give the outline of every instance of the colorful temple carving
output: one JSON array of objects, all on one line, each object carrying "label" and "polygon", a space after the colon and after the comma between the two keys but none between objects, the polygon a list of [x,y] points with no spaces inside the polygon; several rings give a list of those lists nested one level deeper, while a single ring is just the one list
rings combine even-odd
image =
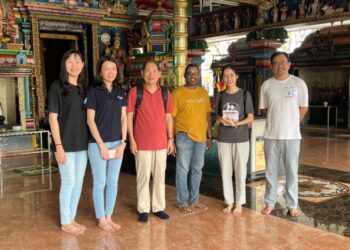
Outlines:
[{"label": "colorful temple carving", "polygon": [[[78,48],[87,58],[86,68],[89,80],[93,79],[98,58],[104,54],[109,54],[117,58],[119,74],[118,82],[126,89],[141,82],[140,70],[144,62],[151,59],[158,63],[162,71],[161,84],[172,89],[184,84],[184,70],[187,63],[201,64],[208,46],[205,38],[240,33],[248,34],[246,41],[232,44],[229,49],[230,56],[213,65],[214,71],[219,73],[219,67],[225,63],[234,63],[246,72],[248,68],[251,75],[251,86],[253,93],[258,93],[261,82],[269,75],[269,64],[268,59],[272,52],[284,42],[286,35],[283,25],[298,24],[305,22],[324,22],[328,20],[344,21],[349,18],[349,6],[337,1],[331,6],[319,6],[318,10],[310,1],[295,1],[284,5],[283,1],[260,1],[255,5],[243,5],[192,14],[192,7],[197,5],[197,1],[173,0],[99,0],[0,0],[0,92],[6,93],[8,86],[16,86],[18,93],[13,102],[5,103],[6,95],[0,93],[0,100],[5,114],[12,112],[8,107],[16,104],[19,119],[7,122],[20,123],[23,128],[37,128],[46,116],[47,92],[51,83],[58,75],[60,57],[66,49]],[[306,39],[301,47],[293,55],[296,59],[296,66],[331,59],[336,64],[349,63],[342,55],[347,56],[349,51],[341,43],[349,44],[345,40],[346,26],[342,31],[331,28],[330,32],[322,30]],[[274,16],[274,11],[279,13],[285,8],[286,17],[280,15]]]}]

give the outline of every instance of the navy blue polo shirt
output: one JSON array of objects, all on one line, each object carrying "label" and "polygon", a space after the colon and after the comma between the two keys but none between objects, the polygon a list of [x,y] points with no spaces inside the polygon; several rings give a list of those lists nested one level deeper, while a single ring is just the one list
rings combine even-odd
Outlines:
[{"label": "navy blue polo shirt", "polygon": [[[98,130],[103,142],[111,142],[123,139],[122,138],[121,125],[121,113],[122,107],[127,105],[127,96],[125,91],[121,87],[113,88],[111,92],[110,92],[103,86],[99,87],[90,87],[87,93],[86,108],[95,110],[95,122],[97,126]],[[90,136],[89,142],[96,142],[94,138]]]}]

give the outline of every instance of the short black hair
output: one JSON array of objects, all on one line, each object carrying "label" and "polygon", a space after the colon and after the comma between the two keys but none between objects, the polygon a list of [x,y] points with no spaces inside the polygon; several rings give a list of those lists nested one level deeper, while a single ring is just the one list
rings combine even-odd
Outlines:
[{"label": "short black hair", "polygon": [[[100,87],[104,85],[104,83],[101,74],[102,65],[106,62],[109,61],[115,64],[117,69],[117,63],[115,59],[111,56],[110,56],[105,55],[100,57],[98,62],[97,65],[96,76],[94,80],[94,84],[92,84],[96,87]],[[117,80],[117,76],[113,81],[113,87],[117,87],[118,85]],[[118,71],[117,74],[119,73]]]},{"label": "short black hair", "polygon": [[184,74],[185,76],[187,73],[188,69],[194,67],[192,68],[197,68],[198,70],[199,71],[200,71],[200,67],[198,65],[194,64],[188,64],[185,69]]},{"label": "short black hair", "polygon": [[147,65],[148,64],[152,63],[156,65],[158,70],[159,71],[160,71],[160,67],[159,66],[157,62],[156,64],[156,62],[152,60],[149,60],[147,61],[143,64],[142,71],[144,71]]},{"label": "short black hair", "polygon": [[280,55],[284,55],[287,59],[289,63],[291,61],[290,58],[289,54],[285,52],[279,51],[277,51],[273,53],[270,58],[271,63],[273,63],[274,58]]}]

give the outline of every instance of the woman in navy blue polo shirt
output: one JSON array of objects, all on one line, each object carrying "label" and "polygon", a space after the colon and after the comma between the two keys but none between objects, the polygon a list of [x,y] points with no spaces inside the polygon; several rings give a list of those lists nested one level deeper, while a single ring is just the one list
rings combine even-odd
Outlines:
[{"label": "woman in navy blue polo shirt", "polygon": [[[112,221],[112,217],[117,195],[118,181],[124,150],[126,145],[125,142],[127,134],[127,126],[126,111],[127,97],[126,93],[121,87],[117,86],[117,66],[114,58],[108,56],[104,56],[99,59],[97,67],[97,76],[94,82],[94,86],[88,90],[86,103],[87,113],[87,122],[92,136],[89,141],[88,150],[88,154],[93,176],[93,200],[96,216],[98,220],[98,226],[105,231],[112,232],[122,227]],[[104,190],[106,186],[106,203],[104,200]]]},{"label": "woman in navy blue polo shirt", "polygon": [[60,211],[61,229],[66,232],[76,235],[83,233],[86,227],[76,222],[75,217],[81,193],[87,162],[88,130],[86,123],[86,111],[83,105],[86,93],[87,82],[85,78],[84,61],[82,54],[77,50],[69,50],[63,56],[61,61],[60,78],[52,84],[49,91],[48,100],[49,121],[52,134],[55,145],[55,157],[59,167],[61,182],[59,197]]}]

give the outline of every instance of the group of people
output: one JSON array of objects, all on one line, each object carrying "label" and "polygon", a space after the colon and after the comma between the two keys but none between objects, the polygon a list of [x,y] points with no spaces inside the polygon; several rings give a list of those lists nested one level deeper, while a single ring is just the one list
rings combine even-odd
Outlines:
[{"label": "group of people", "polygon": [[[117,84],[118,67],[114,57],[102,56],[98,61],[96,77],[92,85],[88,89],[84,67],[84,58],[78,50],[70,50],[63,55],[59,79],[52,84],[49,93],[49,120],[55,148],[55,156],[58,163],[61,180],[59,199],[60,207],[61,230],[76,235],[83,233],[87,228],[75,220],[88,158],[91,166],[93,181],[93,203],[99,228],[110,233],[121,228],[112,218],[117,196],[119,174],[128,135],[130,150],[135,156],[137,187],[137,199],[138,221],[147,222],[150,213],[165,221],[169,216],[165,211],[165,175],[167,156],[176,153],[176,190],[178,207],[181,212],[187,214],[193,213],[197,209],[208,209],[204,204],[199,203],[199,191],[206,150],[210,150],[212,146],[211,110],[210,101],[207,91],[200,86],[200,67],[190,63],[185,70],[186,84],[176,89],[173,93],[158,84],[162,74],[156,62],[150,61],[145,63],[141,72],[145,84],[131,88],[128,94]],[[265,82],[262,87],[260,107],[267,115],[265,151],[267,164],[266,179],[267,178],[264,214],[270,214],[276,202],[279,170],[284,167],[287,177],[287,206],[292,216],[298,216],[297,175],[300,140],[299,121],[305,116],[308,101],[306,85],[302,80],[289,74],[290,63],[288,53],[276,52],[271,58],[273,77]],[[225,91],[218,93],[216,100],[216,111],[220,122],[218,142],[218,151],[226,206],[222,211],[227,214],[242,214],[242,207],[246,203],[245,184],[249,154],[249,141],[248,124],[252,124],[254,117],[254,109],[251,94],[237,86],[238,75],[234,67],[228,65],[223,68],[222,77],[227,87]],[[234,196],[232,177],[235,172],[236,192],[236,200]],[[151,175],[153,180],[152,199],[149,186]]]}]

